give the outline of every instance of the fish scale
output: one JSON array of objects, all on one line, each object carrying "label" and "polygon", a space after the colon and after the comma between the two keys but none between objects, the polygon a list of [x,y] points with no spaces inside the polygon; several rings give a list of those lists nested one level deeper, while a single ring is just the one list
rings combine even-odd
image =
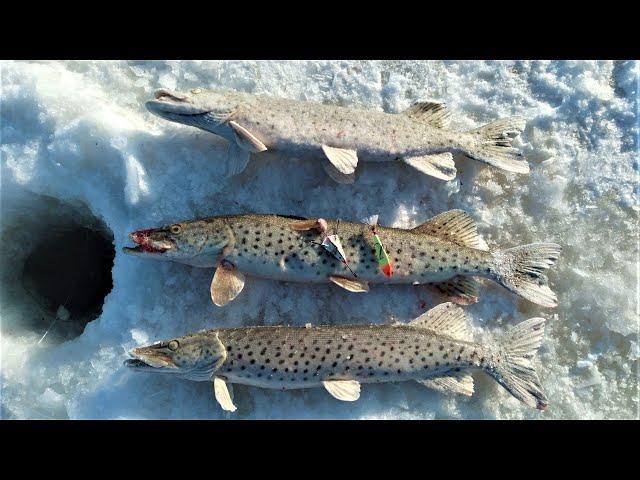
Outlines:
[{"label": "fish scale", "polygon": [[322,380],[339,379],[352,379],[364,383],[376,383],[429,378],[457,368],[475,366],[479,368],[489,354],[479,345],[436,335],[429,331],[408,326],[371,325],[341,327],[335,326],[309,327],[252,327],[218,330],[218,337],[227,350],[227,358],[218,371],[233,383],[240,383],[266,388],[292,389],[319,386]]},{"label": "fish scale", "polygon": [[[458,274],[487,275],[491,273],[490,267],[492,258],[490,253],[453,244],[434,237],[416,234],[408,230],[378,227],[378,232],[393,262],[393,277],[387,277],[380,271],[375,254],[373,235],[368,225],[334,220],[328,220],[328,231],[335,232],[337,228],[349,265],[358,278],[375,283],[421,283],[438,282]],[[315,231],[300,232],[291,229],[291,218],[279,216],[247,216],[225,218],[236,238],[234,251],[226,257],[241,270],[252,275],[290,281],[326,282],[330,275],[352,276],[346,267],[320,245],[323,235]]]}]

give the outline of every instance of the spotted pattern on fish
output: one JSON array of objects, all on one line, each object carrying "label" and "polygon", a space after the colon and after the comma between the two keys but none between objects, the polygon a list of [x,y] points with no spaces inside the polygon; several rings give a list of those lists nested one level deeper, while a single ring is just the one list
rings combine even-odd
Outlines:
[{"label": "spotted pattern on fish", "polygon": [[[350,267],[360,279],[376,283],[424,283],[440,281],[459,274],[487,276],[491,274],[492,258],[490,253],[445,242],[438,238],[415,233],[408,230],[378,227],[378,231],[394,265],[394,275],[390,279],[379,268],[375,253],[374,237],[367,225],[342,221],[328,220],[329,231],[335,232],[336,226]],[[236,217],[226,217],[226,221],[232,230],[235,238],[235,249],[226,257],[242,271],[252,275],[290,281],[325,282],[330,275],[352,276],[344,265],[320,245],[324,236],[315,230],[305,231],[296,231],[290,228],[291,221],[284,217],[268,215],[245,215]]]},{"label": "spotted pattern on fish", "polygon": [[[404,162],[421,172],[445,180],[453,179],[456,174],[452,153],[459,152],[507,171],[527,173],[529,168],[521,153],[511,145],[512,135],[520,133],[526,124],[522,118],[501,119],[478,129],[467,132],[458,132],[446,129],[448,114],[443,103],[419,102],[401,114],[263,96],[232,91],[195,89],[189,92],[173,92],[162,88],[146,105],[151,112],[168,120],[196,127],[219,135],[246,152],[257,153],[267,150],[282,152],[299,158],[329,159],[340,173],[350,175],[360,159],[364,161]],[[240,155],[229,155],[230,161],[238,164],[229,170],[235,174],[242,170],[248,160],[248,156]],[[339,176],[331,175],[340,182]]]},{"label": "spotted pattern on fish", "polygon": [[319,386],[322,380],[352,379],[364,383],[377,383],[429,378],[453,370],[472,367],[482,367],[486,361],[500,361],[497,357],[479,345],[439,336],[425,330],[408,326],[384,326],[367,325],[336,327],[331,326],[306,328],[294,327],[258,327],[227,329],[218,331],[220,339],[227,349],[227,358],[218,371],[231,382],[269,388],[292,389]]}]

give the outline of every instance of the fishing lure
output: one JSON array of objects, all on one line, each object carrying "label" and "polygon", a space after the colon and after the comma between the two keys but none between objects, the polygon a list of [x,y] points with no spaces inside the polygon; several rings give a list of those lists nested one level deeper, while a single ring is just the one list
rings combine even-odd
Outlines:
[{"label": "fishing lure", "polygon": [[318,218],[317,220],[312,220],[295,222],[290,226],[295,230],[303,230],[314,229],[318,230],[321,234],[325,235],[323,239],[321,243],[315,242],[310,242],[321,246],[335,258],[344,264],[347,269],[357,278],[357,275],[350,267],[340,239],[338,235],[339,219],[337,222],[335,234],[326,235],[328,229],[328,225],[326,220],[322,218]]},{"label": "fishing lure", "polygon": [[[336,226],[336,234],[326,235],[321,244],[322,247],[337,259],[342,262],[349,271],[357,278],[357,276],[350,267],[347,260],[341,241],[337,233],[339,225],[339,219]],[[319,219],[318,223],[326,225],[326,221],[323,219]]]},{"label": "fishing lure", "polygon": [[377,233],[378,215],[372,215],[367,222],[372,230],[374,237],[374,252],[379,266],[384,275],[391,278],[393,274],[393,267],[387,251],[383,245],[381,240]]}]

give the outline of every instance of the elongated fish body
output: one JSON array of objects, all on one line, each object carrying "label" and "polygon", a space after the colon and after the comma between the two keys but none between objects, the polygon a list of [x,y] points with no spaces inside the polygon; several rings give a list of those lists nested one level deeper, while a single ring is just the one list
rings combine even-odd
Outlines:
[{"label": "elongated fish body", "polygon": [[[402,284],[439,282],[460,274],[489,276],[493,260],[491,253],[443,241],[439,238],[401,229],[378,227],[379,233],[393,261],[393,275],[389,278],[379,269],[374,248],[374,238],[368,225],[327,219],[329,231],[337,231],[351,268],[358,279],[371,283]],[[226,216],[226,220],[236,240],[234,249],[226,258],[235,264],[239,270],[253,276],[286,281],[326,283],[331,276],[352,276],[342,263],[321,246],[323,235],[315,230],[297,231],[290,228],[292,220],[286,217],[269,215]]]},{"label": "elongated fish body", "polygon": [[[180,262],[202,267],[218,267],[212,283],[212,297],[216,291],[221,295],[214,303],[222,305],[234,298],[242,289],[244,274],[284,281],[323,283],[332,282],[350,291],[359,292],[367,291],[369,283],[402,284],[437,284],[441,291],[461,303],[475,301],[477,295],[472,277],[484,277],[498,282],[521,296],[544,306],[556,306],[556,297],[548,286],[543,270],[553,265],[561,249],[557,244],[534,244],[498,252],[490,252],[478,234],[475,223],[464,211],[454,210],[439,215],[411,230],[376,226],[376,234],[383,244],[392,266],[389,271],[380,268],[376,256],[375,236],[370,225],[336,220],[314,220],[274,215],[231,215],[180,223],[160,228],[132,232],[131,237],[139,246],[132,248],[125,248],[125,252],[147,257]],[[329,232],[339,236],[349,267],[321,244]]]},{"label": "elongated fish body", "polygon": [[403,381],[436,377],[459,368],[478,367],[496,356],[487,349],[480,345],[435,334],[431,331],[407,325],[345,325],[347,326],[273,327],[250,327],[219,330],[218,337],[227,350],[227,358],[218,371],[231,383],[239,383],[263,388],[296,389],[322,386],[322,381],[334,378],[356,380],[361,383],[378,383]]},{"label": "elongated fish body", "polygon": [[[269,150],[282,151],[299,158],[316,160],[323,157],[322,145],[329,145],[338,148],[356,150],[363,161],[385,162],[397,160],[404,155],[440,153],[449,150],[461,150],[465,140],[461,133],[436,128],[426,123],[417,122],[407,115],[395,115],[377,111],[353,109],[338,106],[243,94],[233,117],[235,121],[257,135]],[[233,133],[229,127],[224,138],[233,139]]]},{"label": "elongated fish body", "polygon": [[194,380],[214,381],[216,397],[225,410],[235,410],[228,386],[234,383],[281,390],[324,387],[336,398],[347,401],[357,400],[360,392],[360,384],[409,381],[413,380],[435,389],[469,395],[473,394],[473,380],[468,372],[479,369],[487,372],[519,399],[534,408],[544,409],[547,403],[530,360],[542,341],[545,319],[535,317],[516,326],[500,343],[485,345],[474,343],[462,308],[449,302],[438,306],[408,324],[289,327],[285,326],[236,328],[211,330],[132,350],[132,358],[124,364],[134,369],[155,373],[171,373]]},{"label": "elongated fish body", "polygon": [[449,114],[442,103],[419,102],[402,114],[391,114],[378,111],[347,108],[340,106],[253,95],[234,91],[194,89],[188,92],[173,92],[165,89],[156,91],[155,98],[145,105],[153,113],[166,119],[206,130],[230,141],[228,174],[236,174],[244,169],[250,154],[270,150],[301,158],[322,159],[323,165],[332,178],[342,183],[352,183],[358,160],[378,162],[402,161],[426,174],[445,180],[453,179],[457,174],[451,153],[460,152],[505,170],[525,174],[530,170],[522,155],[510,145],[512,137],[524,129],[524,121],[519,118],[502,119],[470,132],[456,132],[447,129]]}]

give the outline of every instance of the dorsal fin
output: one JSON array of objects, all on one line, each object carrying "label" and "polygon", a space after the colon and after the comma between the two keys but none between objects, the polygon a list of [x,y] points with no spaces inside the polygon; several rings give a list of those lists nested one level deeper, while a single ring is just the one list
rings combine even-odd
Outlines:
[{"label": "dorsal fin", "polygon": [[464,313],[463,309],[452,303],[449,302],[438,305],[415,319],[408,324],[412,326],[426,329],[440,335],[445,335],[457,340],[472,341],[472,336],[468,319]]},{"label": "dorsal fin", "polygon": [[478,233],[475,221],[465,212],[461,210],[451,210],[440,214],[425,222],[412,230],[415,232],[439,237],[459,245],[487,251],[489,250],[487,245]]},{"label": "dorsal fin", "polygon": [[432,102],[425,101],[427,102],[417,102],[407,109],[404,113],[413,119],[420,122],[425,123],[437,128],[445,128],[448,126],[450,119],[450,113],[447,109],[444,103]]}]

